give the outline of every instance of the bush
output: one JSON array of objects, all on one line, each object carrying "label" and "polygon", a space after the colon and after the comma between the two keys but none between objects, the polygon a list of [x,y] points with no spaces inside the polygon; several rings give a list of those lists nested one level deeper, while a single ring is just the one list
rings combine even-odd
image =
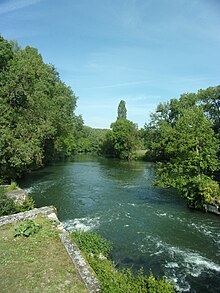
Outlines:
[{"label": "bush", "polygon": [[18,204],[16,205],[13,199],[7,196],[6,191],[4,187],[0,186],[0,216],[3,216],[26,211],[33,209],[35,207],[35,203],[33,199],[28,197],[25,201],[22,202],[22,204]]},{"label": "bush", "polygon": [[7,187],[6,191],[9,192],[13,191],[19,188],[19,187],[16,182],[12,181],[10,185]]},{"label": "bush", "polygon": [[219,201],[220,199],[220,191],[219,184],[215,181],[210,178],[210,177],[203,175],[199,176],[201,177],[195,177],[191,178],[187,184],[185,189],[187,190],[186,195],[187,200],[189,205],[194,207],[196,208],[200,208],[205,204],[215,204],[215,201]]},{"label": "bush", "polygon": [[14,199],[9,198],[6,194],[5,189],[2,187],[0,187],[0,216],[3,216],[15,213],[17,212],[16,206],[13,200]]},{"label": "bush", "polygon": [[23,236],[28,237],[32,235],[33,235],[38,232],[41,227],[40,225],[35,223],[34,221],[30,220],[26,220],[20,224],[15,229],[15,233],[14,237]]},{"label": "bush", "polygon": [[35,203],[33,199],[29,197],[23,201],[22,204],[18,205],[17,206],[16,208],[17,212],[22,212],[30,210],[34,208],[35,207]]},{"label": "bush", "polygon": [[111,244],[105,239],[101,237],[101,236],[94,232],[89,232],[77,231],[72,233],[72,238],[78,245],[86,254],[87,255],[91,255],[95,257],[98,256],[98,258],[101,254],[102,256],[107,257],[108,256],[111,249]]},{"label": "bush", "polygon": [[138,274],[134,275],[130,269],[119,270],[115,268],[113,262],[106,258],[100,257],[102,255],[107,257],[109,254],[111,246],[109,242],[97,234],[92,232],[73,232],[70,237],[77,243],[79,247],[85,255],[90,265],[93,269],[97,276],[100,282],[101,289],[103,293],[132,293],[136,292],[143,293],[174,293],[175,291],[174,287],[167,282],[166,278],[159,279],[157,280],[152,274],[149,276],[144,275],[141,269]]}]

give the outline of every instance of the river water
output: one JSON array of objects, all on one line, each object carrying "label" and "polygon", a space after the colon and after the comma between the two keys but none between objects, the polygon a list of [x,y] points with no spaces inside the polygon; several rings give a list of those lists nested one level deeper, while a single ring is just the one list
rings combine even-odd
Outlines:
[{"label": "river water", "polygon": [[171,280],[175,282],[177,288],[184,292],[220,292],[220,219],[217,215],[208,214],[188,209],[184,200],[179,197],[172,190],[152,187],[152,181],[154,177],[154,165],[144,162],[123,162],[115,160],[85,157],[76,157],[73,162],[60,163],[35,172],[28,176],[20,183],[21,187],[26,188],[35,201],[38,207],[46,205],[55,205],[58,210],[58,216],[68,230],[72,231],[77,229],[92,230],[96,231],[113,243],[112,258],[118,267],[131,267],[135,271],[143,267],[146,273],[152,271],[155,276],[165,275]]}]

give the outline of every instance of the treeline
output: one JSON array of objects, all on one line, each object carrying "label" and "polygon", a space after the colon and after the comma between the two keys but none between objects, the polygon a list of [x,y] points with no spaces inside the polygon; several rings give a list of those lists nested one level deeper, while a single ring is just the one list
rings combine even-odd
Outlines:
[{"label": "treeline", "polygon": [[54,66],[43,62],[42,56],[38,53],[37,49],[28,46],[22,50],[16,42],[7,41],[0,35],[0,180],[5,182],[13,180],[19,177],[33,169],[41,167],[50,162],[57,159],[68,156],[78,151],[80,147],[79,138],[79,134],[83,131],[84,127],[82,117],[78,116],[74,113],[76,106],[77,99],[71,89],[62,82]]},{"label": "treeline", "polygon": [[166,103],[160,103],[157,108],[155,113],[152,113],[150,121],[142,130],[142,136],[144,140],[147,151],[146,158],[149,161],[157,162],[157,184],[166,187],[173,187],[178,190],[187,200],[190,206],[199,208],[209,204],[220,205],[220,192],[218,183],[220,166],[219,161],[220,154],[219,150],[220,142],[220,86],[212,87],[205,90],[199,90],[197,94],[193,93],[181,95],[180,99],[172,99]]},{"label": "treeline", "polygon": [[0,36],[0,182],[9,183],[34,169],[42,167],[53,161],[58,160],[72,156],[78,153],[88,153],[105,154],[106,138],[107,129],[95,129],[85,125],[82,117],[75,114],[77,98],[71,89],[60,79],[59,74],[53,65],[44,63],[43,59],[36,49],[28,46],[23,49],[19,46],[17,42],[7,40]]},{"label": "treeline", "polygon": [[150,120],[141,131],[135,123],[127,119],[127,112],[125,101],[121,101],[118,106],[118,115],[116,121],[111,124],[111,130],[95,129],[84,125],[82,117],[75,114],[77,98],[71,89],[62,82],[54,66],[43,62],[42,57],[35,48],[27,47],[23,49],[15,42],[8,41],[0,36],[0,181],[9,182],[18,178],[31,170],[44,166],[52,161],[71,156],[77,153],[94,153],[128,160],[135,159],[137,155],[137,150],[146,150],[145,160],[157,162],[157,184],[166,187],[174,187],[187,199],[190,206],[201,207],[208,203],[219,205],[220,199],[219,182],[220,132],[220,86],[212,87],[205,90],[200,90],[196,93],[183,94],[179,99],[172,99],[166,103],[160,103],[155,112],[151,114]]}]

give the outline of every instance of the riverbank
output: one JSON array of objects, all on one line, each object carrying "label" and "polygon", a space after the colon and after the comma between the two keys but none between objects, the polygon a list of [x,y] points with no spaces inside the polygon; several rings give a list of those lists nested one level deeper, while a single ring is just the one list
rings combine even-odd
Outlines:
[{"label": "riverbank", "polygon": [[[16,292],[41,292],[74,292],[78,293],[91,292],[99,292],[99,283],[95,277],[91,269],[87,264],[81,254],[76,244],[70,241],[68,234],[59,221],[56,215],[56,209],[53,207],[44,207],[39,209],[35,209],[26,212],[0,217],[0,275],[1,291],[10,293],[16,290]],[[14,237],[16,227],[28,220],[32,219],[36,225],[40,225],[39,232],[29,237]]]}]

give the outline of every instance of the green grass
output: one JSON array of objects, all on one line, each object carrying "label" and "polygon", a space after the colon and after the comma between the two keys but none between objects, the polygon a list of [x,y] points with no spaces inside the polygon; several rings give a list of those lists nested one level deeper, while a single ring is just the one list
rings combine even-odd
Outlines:
[{"label": "green grass", "polygon": [[12,181],[10,185],[8,186],[6,190],[7,192],[11,192],[15,190],[19,189],[19,187],[16,182]]},{"label": "green grass", "polygon": [[13,225],[5,225],[0,228],[0,292],[8,293],[15,292],[19,293],[34,292],[45,292],[49,293],[62,292],[62,293],[71,292],[82,293],[87,292],[84,285],[78,276],[76,270],[59,238],[58,233],[54,225],[46,218],[39,217],[34,220],[35,223],[40,224],[41,227],[37,233],[28,237],[20,236],[15,238],[15,228],[19,226],[20,223]]}]

